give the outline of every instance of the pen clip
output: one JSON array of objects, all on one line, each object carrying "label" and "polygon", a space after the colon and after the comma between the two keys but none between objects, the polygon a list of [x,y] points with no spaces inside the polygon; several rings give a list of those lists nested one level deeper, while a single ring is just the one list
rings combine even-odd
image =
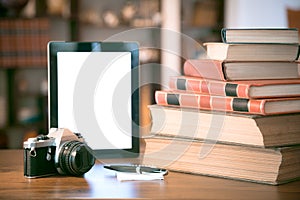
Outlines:
[{"label": "pen clip", "polygon": [[139,165],[129,165],[123,164],[125,165],[104,165],[104,168],[111,170],[117,171],[119,172],[134,173],[141,174],[146,173],[151,174],[149,173],[156,174],[160,173],[164,175],[168,172],[166,169],[165,169],[154,167]]}]

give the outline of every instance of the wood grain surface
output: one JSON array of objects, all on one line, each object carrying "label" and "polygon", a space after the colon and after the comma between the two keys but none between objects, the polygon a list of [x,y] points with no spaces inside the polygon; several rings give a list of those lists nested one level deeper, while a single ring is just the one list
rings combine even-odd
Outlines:
[{"label": "wood grain surface", "polygon": [[111,198],[120,199],[140,198],[163,199],[300,199],[300,181],[290,183],[278,186],[272,186],[246,182],[188,174],[170,172],[165,176],[165,180],[153,181],[131,181],[119,182],[111,171],[103,169],[103,165],[98,163],[83,177],[53,176],[41,178],[30,179],[23,177],[23,150],[0,150],[0,199],[86,199],[95,198],[100,199]]}]

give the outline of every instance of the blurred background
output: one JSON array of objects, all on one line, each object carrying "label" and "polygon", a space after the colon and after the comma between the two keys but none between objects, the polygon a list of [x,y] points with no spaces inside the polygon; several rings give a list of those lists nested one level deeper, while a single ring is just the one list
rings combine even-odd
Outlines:
[{"label": "blurred background", "polygon": [[[221,28],[243,28],[258,27],[262,28],[277,27],[300,27],[300,18],[299,14],[300,0],[215,0],[0,0],[0,148],[22,148],[23,141],[30,137],[34,137],[39,134],[47,134],[48,127],[47,120],[48,111],[47,88],[48,84],[47,75],[47,44],[49,40],[68,41],[101,41],[119,39],[118,34],[135,29],[144,31],[136,31],[137,34],[122,35],[122,39],[139,41],[141,48],[140,61],[144,68],[141,75],[142,82],[149,83],[141,86],[141,126],[146,128],[150,126],[150,119],[147,106],[154,103],[153,94],[156,89],[160,89],[171,74],[161,66],[169,66],[177,75],[181,73],[183,60],[187,58],[196,58],[204,52],[201,46],[204,42],[221,41],[220,32]],[[171,49],[179,55],[174,56],[162,51],[162,49]],[[174,37],[169,34],[161,29],[166,29],[178,34]]]}]

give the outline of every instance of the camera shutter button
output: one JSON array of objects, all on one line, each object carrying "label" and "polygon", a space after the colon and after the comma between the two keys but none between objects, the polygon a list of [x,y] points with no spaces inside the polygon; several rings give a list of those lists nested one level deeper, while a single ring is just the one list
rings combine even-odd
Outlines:
[{"label": "camera shutter button", "polygon": [[27,143],[31,144],[32,143],[37,141],[37,139],[35,138],[28,138]]}]

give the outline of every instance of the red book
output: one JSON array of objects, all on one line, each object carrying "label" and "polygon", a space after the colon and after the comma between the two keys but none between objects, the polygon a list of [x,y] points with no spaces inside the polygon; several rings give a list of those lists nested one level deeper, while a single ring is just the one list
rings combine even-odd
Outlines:
[{"label": "red book", "polygon": [[295,97],[300,96],[300,79],[268,80],[260,80],[238,81],[223,81],[193,77],[185,76],[179,76],[175,77],[171,77],[169,83],[170,89],[190,92],[206,94],[218,96],[229,96],[243,98],[267,98],[290,97]]},{"label": "red book", "polygon": [[261,99],[251,99],[230,97],[214,96],[202,94],[191,93],[176,91],[155,91],[155,100],[158,105],[169,106],[185,107],[190,108],[194,108],[206,110],[211,110],[229,112],[233,112],[253,114],[264,115],[278,114],[291,113],[295,113],[300,112],[300,97],[290,98],[283,98]]},{"label": "red book", "polygon": [[295,61],[290,62],[288,61],[261,61],[263,62],[255,61],[242,61],[238,62],[232,61],[226,61],[206,59],[191,59],[185,61],[184,66],[184,74],[188,76],[200,77],[203,78],[219,80],[248,80],[271,79],[293,79],[300,78],[300,75],[298,70],[299,66],[299,63]]}]

